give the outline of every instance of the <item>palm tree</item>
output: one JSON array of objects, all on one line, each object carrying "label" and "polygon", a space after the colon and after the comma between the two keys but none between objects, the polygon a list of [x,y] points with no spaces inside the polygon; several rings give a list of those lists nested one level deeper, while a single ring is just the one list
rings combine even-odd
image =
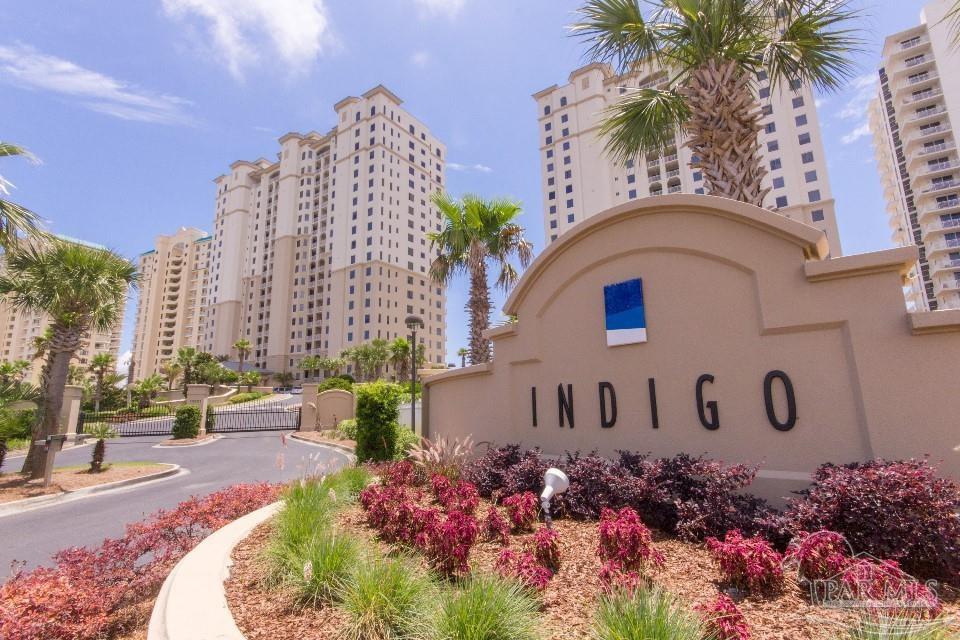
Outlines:
[{"label": "palm tree", "polygon": [[315,355],[308,355],[299,362],[299,367],[304,373],[305,378],[309,377],[310,372],[315,371],[319,371],[323,366],[323,359]]},{"label": "palm tree", "polygon": [[410,357],[411,353],[410,344],[406,338],[398,337],[389,344],[389,352],[390,350],[389,362],[396,372],[398,381],[402,383],[406,381],[409,374],[410,366]]},{"label": "palm tree", "polygon": [[153,374],[134,384],[132,392],[138,399],[139,406],[143,408],[149,407],[152,401],[158,394],[163,387],[164,380],[159,374]]},{"label": "palm tree", "polygon": [[[41,220],[38,215],[23,206],[8,200],[2,196],[9,195],[10,189],[13,185],[0,174],[0,247],[7,249],[13,248],[17,244],[19,234],[38,237],[42,239],[47,237],[46,233],[41,229]],[[0,157],[6,157],[19,156],[35,161],[34,156],[24,148],[13,143],[5,142],[0,142]]]},{"label": "palm tree", "polygon": [[469,352],[466,348],[462,347],[458,349],[457,354],[461,359],[461,367],[466,367],[466,358]]},{"label": "palm tree", "polygon": [[390,357],[389,344],[385,339],[378,338],[373,340],[369,343],[367,352],[368,364],[368,368],[373,378],[378,379],[382,378],[383,369]]},{"label": "palm tree", "polygon": [[[108,331],[121,322],[128,289],[136,285],[138,278],[136,268],[128,260],[111,251],[53,239],[49,244],[20,247],[6,255],[7,269],[0,277],[0,295],[6,295],[8,304],[17,312],[40,311],[50,316],[50,337],[45,347],[46,361],[40,417],[34,429],[33,440],[38,441],[56,433],[70,364],[82,341],[91,330]],[[24,465],[24,472],[30,471],[33,478],[43,477],[48,457],[38,454],[37,445],[32,445]]]},{"label": "palm tree", "polygon": [[115,361],[113,355],[109,353],[100,353],[93,357],[89,366],[89,370],[94,376],[95,383],[94,390],[94,398],[95,412],[99,414],[100,408],[100,403],[102,398],[106,376],[110,373],[115,370]]},{"label": "palm tree", "polygon": [[516,254],[522,267],[528,266],[532,258],[532,244],[524,238],[524,229],[515,221],[522,212],[520,203],[507,199],[484,200],[474,195],[465,195],[457,202],[444,192],[435,192],[431,198],[445,220],[441,231],[428,234],[432,250],[435,246],[440,251],[431,266],[431,277],[435,282],[446,285],[459,272],[469,273],[470,287],[466,309],[469,315],[471,363],[489,362],[490,354],[489,341],[482,336],[489,326],[491,305],[489,285],[487,279],[488,261],[499,273],[496,285],[506,292],[520,278],[510,259]]},{"label": "palm tree", "polygon": [[284,371],[273,374],[273,378],[276,380],[277,384],[281,387],[286,388],[291,386],[294,378],[292,373],[285,371]]},{"label": "palm tree", "polygon": [[943,20],[949,22],[949,29],[954,47],[960,47],[960,0],[955,0],[955,2],[946,14]]},{"label": "palm tree", "polygon": [[167,381],[167,390],[171,391],[177,379],[183,371],[183,366],[176,360],[171,360],[162,364],[160,368],[161,373]]},{"label": "palm tree", "polygon": [[339,358],[348,363],[352,364],[352,369],[354,377],[359,381],[362,377],[361,372],[361,366],[362,352],[358,351],[359,347],[350,347],[341,351]]},{"label": "palm tree", "polygon": [[766,172],[758,138],[763,116],[754,90],[759,73],[768,75],[773,91],[784,85],[795,87],[808,83],[825,92],[842,88],[855,71],[852,54],[860,49],[862,42],[851,25],[859,13],[850,7],[851,0],[649,0],[655,9],[649,20],[643,17],[639,0],[587,0],[579,11],[581,21],[572,26],[572,32],[588,40],[590,59],[614,64],[619,74],[635,75],[646,62],[655,62],[670,74],[662,88],[627,89],[623,99],[608,108],[599,132],[606,139],[606,150],[615,160],[626,163],[639,154],[658,153],[673,145],[677,128],[683,132],[693,153],[691,168],[702,171],[707,193],[761,206],[769,189],[762,185]]},{"label": "palm tree", "polygon": [[187,393],[187,385],[193,382],[194,375],[194,371],[198,364],[198,353],[196,349],[192,347],[182,347],[178,349],[175,361],[179,366],[183,374],[183,393],[185,398]]},{"label": "palm tree", "polygon": [[0,365],[0,387],[4,387],[22,382],[31,365],[30,361],[24,360],[16,360],[12,362],[3,361]]},{"label": "palm tree", "polygon": [[261,376],[259,372],[252,371],[242,374],[239,378],[238,388],[241,385],[246,386],[248,392],[252,392],[252,387],[259,385],[261,381]]},{"label": "palm tree", "polygon": [[252,350],[251,343],[245,339],[240,339],[233,344],[233,348],[237,351],[239,361],[238,372],[242,377],[243,373],[243,370],[246,359],[250,354]]}]

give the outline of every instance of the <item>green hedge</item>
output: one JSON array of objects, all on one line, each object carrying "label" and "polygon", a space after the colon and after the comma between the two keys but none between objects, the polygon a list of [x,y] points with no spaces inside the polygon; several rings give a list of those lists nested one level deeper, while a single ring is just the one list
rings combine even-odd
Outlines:
[{"label": "green hedge", "polygon": [[197,437],[199,433],[201,414],[200,408],[193,405],[187,405],[177,408],[173,429],[173,435],[174,439],[184,439]]},{"label": "green hedge", "polygon": [[352,380],[338,376],[337,377],[327,378],[318,384],[318,393],[332,389],[336,389],[348,391],[352,391],[353,385]]},{"label": "green hedge", "polygon": [[246,402],[254,401],[272,394],[261,392],[246,392],[244,393],[239,393],[229,398],[228,402],[231,404],[238,404]]},{"label": "green hedge", "polygon": [[357,439],[356,454],[358,462],[389,460],[393,458],[396,447],[400,400],[402,395],[402,389],[399,385],[383,382],[377,382],[357,386],[355,390],[357,398]]}]

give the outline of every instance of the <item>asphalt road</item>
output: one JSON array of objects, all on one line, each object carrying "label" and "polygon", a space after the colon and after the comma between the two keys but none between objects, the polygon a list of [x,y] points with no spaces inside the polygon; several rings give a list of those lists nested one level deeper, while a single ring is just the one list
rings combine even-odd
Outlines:
[{"label": "asphalt road", "polygon": [[[170,508],[192,495],[204,495],[231,484],[260,481],[288,481],[309,473],[316,473],[343,465],[346,461],[345,454],[282,437],[280,432],[230,433],[211,444],[182,448],[153,448],[164,436],[111,439],[107,445],[107,461],[147,461],[177,463],[189,472],[174,477],[130,487],[6,517],[0,517],[0,582],[7,579],[14,561],[25,561],[27,567],[47,564],[53,553],[67,547],[99,544],[104,538],[121,536],[125,525],[161,508]],[[64,466],[87,463],[92,450],[89,445],[60,452],[55,465]],[[8,459],[8,468],[14,468],[23,457]]]}]

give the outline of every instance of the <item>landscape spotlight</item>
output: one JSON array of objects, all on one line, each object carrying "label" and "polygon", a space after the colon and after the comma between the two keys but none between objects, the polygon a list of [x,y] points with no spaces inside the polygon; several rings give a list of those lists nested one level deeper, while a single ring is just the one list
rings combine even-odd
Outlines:
[{"label": "landscape spotlight", "polygon": [[548,528],[552,528],[552,519],[550,513],[550,502],[552,497],[556,494],[565,492],[569,487],[569,480],[565,473],[559,469],[555,468],[549,468],[544,475],[544,488],[540,496],[541,504],[544,513],[545,523]]}]

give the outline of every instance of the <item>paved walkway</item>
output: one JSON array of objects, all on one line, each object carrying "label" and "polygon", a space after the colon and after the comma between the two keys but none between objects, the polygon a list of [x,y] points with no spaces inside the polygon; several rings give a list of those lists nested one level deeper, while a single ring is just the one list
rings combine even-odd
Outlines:
[{"label": "paved walkway", "polygon": [[[189,470],[187,474],[20,514],[0,518],[0,583],[9,577],[11,562],[26,561],[28,567],[47,563],[51,555],[62,548],[98,544],[105,538],[122,535],[125,524],[135,521],[160,508],[170,508],[192,495],[204,495],[223,487],[240,482],[292,480],[306,473],[341,465],[346,461],[343,454],[287,438],[284,445],[280,432],[232,433],[211,444],[184,448],[153,448],[163,437],[120,438],[107,442],[107,461],[148,461],[176,463]],[[63,451],[57,458],[57,466],[87,463],[92,451],[89,446]],[[15,469],[22,461],[22,457],[8,459],[4,469]]]}]

